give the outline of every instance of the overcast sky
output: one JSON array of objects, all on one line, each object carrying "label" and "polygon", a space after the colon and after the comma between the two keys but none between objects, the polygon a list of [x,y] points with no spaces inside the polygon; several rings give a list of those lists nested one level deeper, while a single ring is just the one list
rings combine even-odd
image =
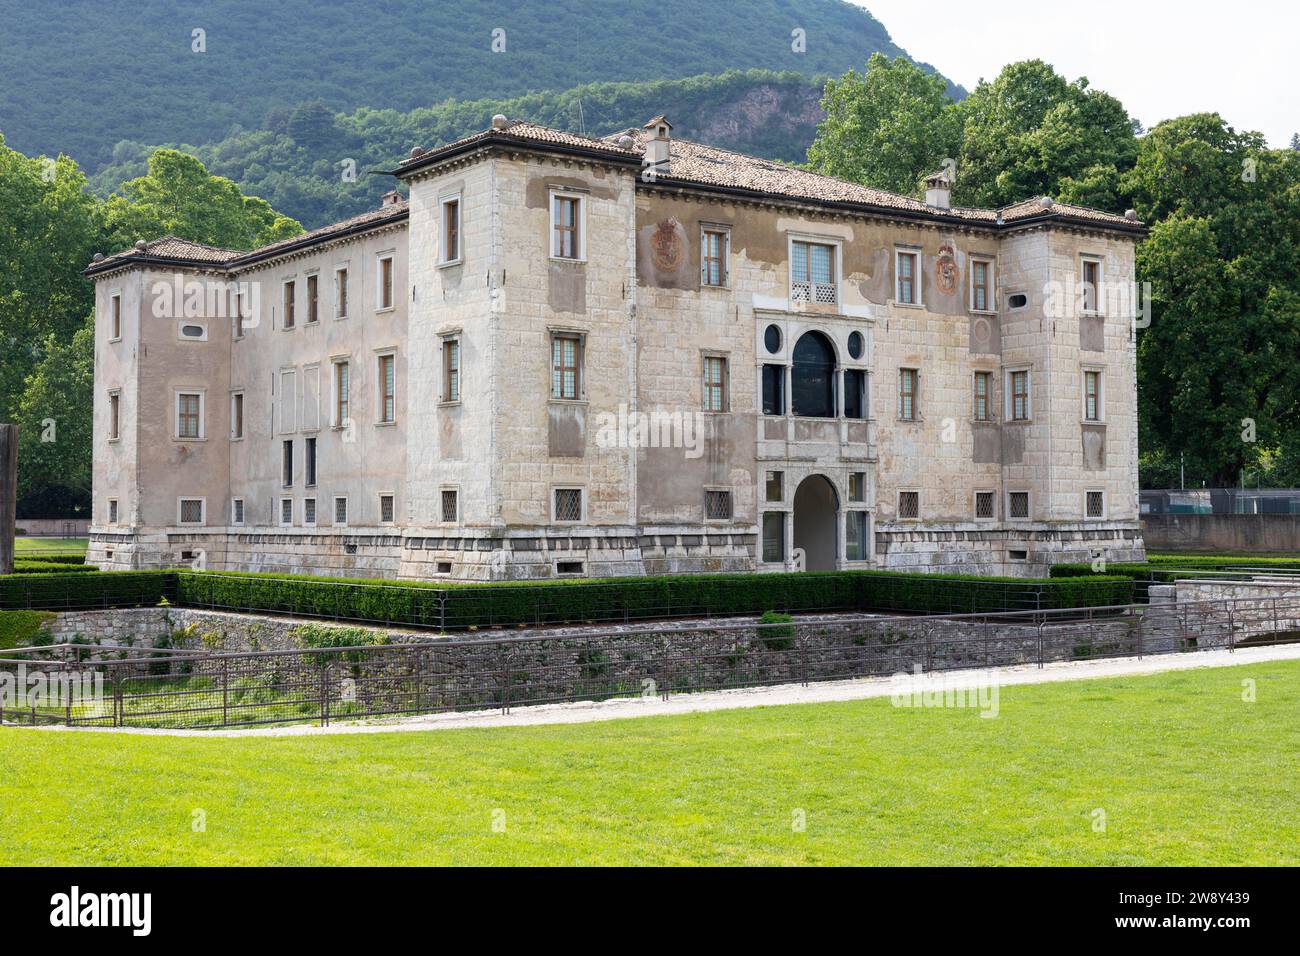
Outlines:
[{"label": "overcast sky", "polygon": [[973,5],[897,0],[851,0],[869,10],[912,57],[927,62],[969,90],[982,78],[993,79],[1007,62],[1040,57],[1070,80],[1086,75],[1092,85],[1116,96],[1148,129],[1161,120],[1193,112],[1218,111],[1232,127],[1261,131],[1273,147],[1285,146],[1300,128],[1300,3],[1295,0],[1182,0],[1097,0],[1069,4],[1051,0],[991,0]]}]

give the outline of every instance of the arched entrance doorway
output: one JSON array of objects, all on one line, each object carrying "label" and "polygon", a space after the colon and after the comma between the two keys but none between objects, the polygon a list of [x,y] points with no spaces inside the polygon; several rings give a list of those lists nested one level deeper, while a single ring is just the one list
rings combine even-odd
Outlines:
[{"label": "arched entrance doorway", "polygon": [[838,497],[832,483],[822,475],[811,475],[804,479],[796,489],[793,502],[793,546],[805,552],[805,569],[809,571],[835,570],[838,550]]}]

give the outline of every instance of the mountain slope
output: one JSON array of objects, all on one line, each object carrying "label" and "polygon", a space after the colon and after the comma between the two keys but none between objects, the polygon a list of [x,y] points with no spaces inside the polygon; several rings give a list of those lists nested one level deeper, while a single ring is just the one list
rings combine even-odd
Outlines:
[{"label": "mountain slope", "polygon": [[[656,82],[591,84],[557,94],[540,93],[504,100],[449,101],[434,107],[408,111],[364,109],[337,115],[315,103],[275,116],[267,129],[243,132],[209,145],[119,143],[110,162],[92,178],[92,186],[103,196],[115,190],[124,181],[144,174],[155,145],[174,145],[200,158],[212,173],[235,180],[246,193],[264,198],[276,209],[314,229],[373,207],[394,182],[386,176],[365,174],[367,170],[393,169],[414,145],[434,147],[487,127],[493,113],[599,136],[642,123],[661,111],[674,123],[674,135],[779,160],[802,162],[822,115],[819,104],[823,81],[791,72],[735,71],[722,75]],[[356,178],[343,176],[349,160],[356,166]]]},{"label": "mountain slope", "polygon": [[[364,4],[340,0],[135,0],[130,4],[106,4],[99,0],[63,0],[57,14],[26,0],[0,0],[0,76],[0,128],[11,146],[28,154],[67,152],[90,170],[100,166],[117,142],[211,142],[239,128],[258,128],[272,109],[319,99],[333,111],[367,106],[409,110],[446,100],[515,96],[526,90],[563,90],[594,81],[643,81],[753,68],[829,76],[864,64],[873,51],[902,54],[881,24],[863,9],[841,0],[725,0],[709,4],[686,0],[379,0]],[[792,30],[804,30],[806,52],[792,51]],[[196,52],[195,30],[202,30],[202,52]]]}]

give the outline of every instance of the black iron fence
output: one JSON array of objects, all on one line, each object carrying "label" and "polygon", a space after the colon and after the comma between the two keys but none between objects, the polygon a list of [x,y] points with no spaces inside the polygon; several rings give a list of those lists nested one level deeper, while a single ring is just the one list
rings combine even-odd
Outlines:
[{"label": "black iron fence", "polygon": [[50,685],[91,687],[89,695],[0,700],[0,722],[111,727],[212,728],[296,723],[518,707],[550,703],[647,696],[964,669],[1048,664],[1052,662],[1150,655],[1291,641],[1300,637],[1300,602],[1278,599],[925,617],[852,617],[773,624],[726,622],[573,635],[471,640],[436,640],[415,644],[239,653],[149,653],[127,648],[66,646],[11,652],[0,661],[0,680],[30,689],[35,675]]}]

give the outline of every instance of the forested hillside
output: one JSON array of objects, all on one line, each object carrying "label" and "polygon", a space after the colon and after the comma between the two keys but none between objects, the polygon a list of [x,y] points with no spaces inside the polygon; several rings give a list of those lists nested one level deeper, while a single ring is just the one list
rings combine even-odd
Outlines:
[{"label": "forested hillside", "polygon": [[833,76],[865,63],[872,52],[903,53],[869,12],[844,0],[730,0],[705,4],[690,0],[626,0],[604,4],[596,17],[588,0],[286,0],[257,4],[241,0],[134,0],[130,4],[64,0],[55,12],[47,4],[0,0],[0,129],[11,147],[29,154],[66,152],[92,172],[107,160],[117,142],[208,143],[263,126],[269,113],[316,100],[337,113],[365,107],[408,111],[454,99],[466,101],[515,97],[527,91],[564,90],[595,81],[651,81],[754,68]]}]

